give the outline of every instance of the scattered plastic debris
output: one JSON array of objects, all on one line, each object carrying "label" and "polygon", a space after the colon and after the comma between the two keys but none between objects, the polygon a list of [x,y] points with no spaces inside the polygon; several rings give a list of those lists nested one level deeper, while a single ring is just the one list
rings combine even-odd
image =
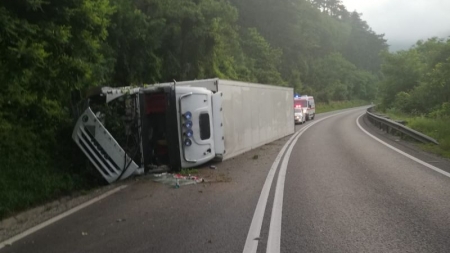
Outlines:
[{"label": "scattered plastic debris", "polygon": [[174,186],[175,188],[179,188],[180,186],[194,184],[204,182],[203,178],[191,175],[186,176],[179,174],[162,173],[158,174],[154,174],[152,175],[153,179],[152,180],[156,182],[159,182],[165,184]]},{"label": "scattered plastic debris", "polygon": [[87,236],[89,234],[86,232],[82,232],[82,236]]},{"label": "scattered plastic debris", "polygon": [[153,174],[154,177],[162,177],[167,175],[167,173],[162,173],[158,174]]},{"label": "scattered plastic debris", "polygon": [[253,158],[255,160],[259,158],[259,155],[254,155]]},{"label": "scattered plastic debris", "polygon": [[217,167],[213,165],[212,166],[211,164],[210,169],[215,169],[213,170],[217,169]]},{"label": "scattered plastic debris", "polygon": [[126,221],[126,219],[117,219],[116,222],[122,222]]}]

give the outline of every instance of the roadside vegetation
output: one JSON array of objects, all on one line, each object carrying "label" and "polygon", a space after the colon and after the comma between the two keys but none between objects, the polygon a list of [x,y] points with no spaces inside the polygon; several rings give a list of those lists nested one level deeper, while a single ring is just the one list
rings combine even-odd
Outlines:
[{"label": "roadside vegetation", "polygon": [[344,101],[332,101],[328,103],[317,103],[316,106],[316,113],[323,113],[338,110],[344,109],[357,107],[362,106],[369,105],[372,103],[362,100],[348,100]]},{"label": "roadside vegetation", "polygon": [[96,171],[88,165],[84,156],[70,139],[75,117],[72,94],[82,94],[85,89],[101,85],[116,86],[137,85],[218,77],[228,79],[293,87],[297,93],[314,95],[317,103],[333,105],[333,101],[358,100],[372,100],[376,95],[381,59],[378,54],[387,48],[383,35],[375,34],[357,12],[349,12],[341,1],[329,0],[256,1],[250,0],[114,0],[21,0],[23,1],[0,1],[0,82],[2,86],[0,97],[0,219],[25,209],[67,194],[105,184]]},{"label": "roadside vegetation", "polygon": [[447,158],[450,158],[450,118],[435,118],[423,116],[415,116],[397,111],[392,109],[383,112],[392,119],[405,121],[407,126],[418,131],[435,139],[439,142],[439,145],[429,144],[418,144],[425,150],[434,153]]},{"label": "roadside vegetation", "polygon": [[439,146],[431,145],[422,145],[425,149],[446,157],[450,158],[450,39],[432,38],[426,41],[420,41],[413,47],[407,51],[402,51],[390,54],[386,52],[383,56],[384,60],[382,67],[382,71],[384,78],[380,86],[380,95],[381,103],[376,109],[395,119],[405,120],[407,126],[421,132],[434,138],[439,142]]}]

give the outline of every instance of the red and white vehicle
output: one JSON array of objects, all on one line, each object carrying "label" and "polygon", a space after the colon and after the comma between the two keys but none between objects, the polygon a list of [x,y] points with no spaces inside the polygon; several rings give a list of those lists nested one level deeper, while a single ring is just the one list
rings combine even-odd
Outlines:
[{"label": "red and white vehicle", "polygon": [[315,106],[314,97],[312,96],[305,95],[301,96],[296,96],[294,99],[294,110],[297,111],[300,109],[302,110],[302,113],[306,120],[311,120],[315,118]]}]

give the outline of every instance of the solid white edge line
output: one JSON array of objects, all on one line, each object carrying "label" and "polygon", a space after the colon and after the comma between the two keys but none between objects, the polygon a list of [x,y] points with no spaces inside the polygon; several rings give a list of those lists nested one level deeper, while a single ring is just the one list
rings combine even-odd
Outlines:
[{"label": "solid white edge line", "polygon": [[424,165],[424,166],[437,172],[450,178],[450,173],[449,173],[434,166],[425,162],[394,147],[390,145],[371,134],[369,132],[362,128],[362,127],[359,123],[359,119],[365,114],[361,114],[356,120],[356,122],[359,128],[365,133],[380,143],[393,150],[403,155],[420,164]]},{"label": "solid white edge line", "polygon": [[[309,127],[308,125],[299,130],[288,140],[279,153],[276,158],[267,176],[256,207],[249,230],[244,248],[242,253],[256,253],[260,237],[260,234],[267,202],[274,176],[278,167],[280,161],[285,151],[293,139]],[[329,116],[323,119],[318,120],[310,125],[313,125],[329,117],[356,110],[360,109],[358,108],[355,109],[347,110],[346,111]]]},{"label": "solid white edge line", "polygon": [[288,150],[285,155],[278,175],[273,206],[271,218],[267,245],[266,252],[275,253],[280,252],[281,230],[281,223],[282,205],[284,193],[283,188],[284,190],[284,185],[286,173],[286,169],[283,170],[284,167],[287,167],[287,161],[286,157],[290,157],[290,155],[295,144],[298,139],[304,131],[298,135],[295,139],[290,145]]},{"label": "solid white edge line", "polygon": [[273,205],[270,223],[269,232],[266,251],[268,253],[279,253],[281,246],[281,233],[282,215],[282,211],[284,192],[284,188],[288,162],[292,151],[298,139],[307,129],[320,122],[331,117],[333,117],[350,111],[343,112],[328,116],[317,121],[311,124],[304,128],[301,132],[290,145],[289,148],[284,157],[278,176]]},{"label": "solid white edge line", "polygon": [[0,249],[8,245],[10,245],[19,240],[31,234],[52,224],[78,211],[113,194],[127,187],[127,185],[124,185],[117,188],[111,190],[82,204],[75,207],[50,219],[25,231],[5,241],[0,243]]},{"label": "solid white edge line", "polygon": [[246,240],[244,248],[242,253],[256,253],[259,241],[260,234],[264,215],[267,202],[270,191],[274,176],[276,172],[280,161],[287,148],[294,138],[300,134],[303,131],[304,127],[297,131],[286,143],[282,148],[275,159],[270,169],[265,181],[255,210]]}]

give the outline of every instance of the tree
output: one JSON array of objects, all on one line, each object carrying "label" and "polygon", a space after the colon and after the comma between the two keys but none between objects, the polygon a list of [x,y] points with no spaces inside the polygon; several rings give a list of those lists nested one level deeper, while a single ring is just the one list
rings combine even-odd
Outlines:
[{"label": "tree", "polygon": [[[3,88],[0,97],[0,160],[2,172],[0,179],[0,218],[10,211],[10,207],[20,208],[46,200],[73,188],[76,177],[71,174],[65,176],[62,172],[74,169],[76,162],[70,159],[73,152],[68,128],[73,127],[69,112],[70,91],[75,88],[82,88],[99,84],[107,79],[106,61],[102,53],[103,46],[106,40],[109,18],[113,10],[107,0],[59,1],[21,0],[23,1],[1,1],[0,7],[0,82]],[[81,170],[77,167],[79,175]]]},{"label": "tree", "polygon": [[278,69],[279,64],[280,66],[282,53],[281,49],[273,49],[270,45],[259,33],[255,28],[250,28],[243,31],[242,38],[242,46],[243,50],[251,65],[251,70],[255,77],[256,82],[263,83],[280,85],[285,83],[284,82]]},{"label": "tree", "polygon": [[[383,106],[387,108],[395,107],[408,113],[419,114],[440,115],[445,114],[447,102],[450,102],[450,65],[450,40],[445,41],[444,39],[432,38],[426,41],[418,41],[415,46],[406,51],[401,51],[393,54],[385,53],[382,69],[385,78],[382,85]],[[408,106],[400,106],[405,103]]]}]

